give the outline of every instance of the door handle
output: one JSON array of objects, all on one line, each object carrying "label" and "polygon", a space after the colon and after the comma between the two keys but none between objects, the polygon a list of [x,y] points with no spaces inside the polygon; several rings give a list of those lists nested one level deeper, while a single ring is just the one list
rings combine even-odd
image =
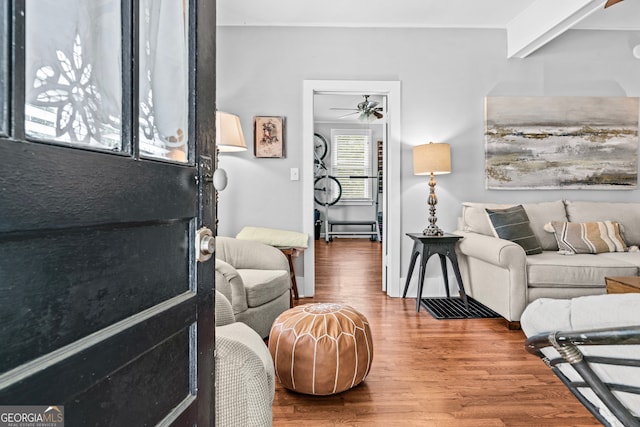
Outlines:
[{"label": "door handle", "polygon": [[215,252],[215,239],[211,230],[206,227],[202,227],[196,232],[195,241],[195,249],[197,256],[197,261],[204,262],[208,260],[212,257]]}]

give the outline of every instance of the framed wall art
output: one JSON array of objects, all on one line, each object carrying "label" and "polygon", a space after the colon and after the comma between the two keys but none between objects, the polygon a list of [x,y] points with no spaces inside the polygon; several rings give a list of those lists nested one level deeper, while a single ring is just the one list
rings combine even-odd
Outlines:
[{"label": "framed wall art", "polygon": [[285,158],[284,148],[285,130],[285,119],[281,116],[254,116],[254,149],[255,157],[260,158]]},{"label": "framed wall art", "polygon": [[637,188],[638,162],[638,129],[639,97],[486,97],[485,102],[485,168],[487,189],[633,189]]}]

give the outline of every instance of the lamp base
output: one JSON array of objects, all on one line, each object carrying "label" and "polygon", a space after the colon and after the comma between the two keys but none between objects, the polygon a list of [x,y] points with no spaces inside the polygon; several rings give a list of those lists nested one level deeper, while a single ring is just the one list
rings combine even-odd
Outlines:
[{"label": "lamp base", "polygon": [[443,230],[433,224],[430,224],[427,228],[423,230],[423,235],[428,236],[443,236],[444,234]]}]

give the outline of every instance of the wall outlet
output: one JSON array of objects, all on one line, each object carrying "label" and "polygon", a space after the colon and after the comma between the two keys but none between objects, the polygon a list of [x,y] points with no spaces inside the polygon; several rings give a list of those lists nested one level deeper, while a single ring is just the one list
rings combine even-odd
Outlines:
[{"label": "wall outlet", "polygon": [[299,180],[299,168],[291,168],[290,171],[290,180],[295,181]]}]

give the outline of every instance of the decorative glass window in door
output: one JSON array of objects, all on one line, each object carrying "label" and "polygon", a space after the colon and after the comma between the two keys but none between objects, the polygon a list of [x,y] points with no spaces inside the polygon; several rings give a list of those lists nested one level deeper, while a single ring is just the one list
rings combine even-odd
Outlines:
[{"label": "decorative glass window in door", "polygon": [[122,151],[121,129],[122,107],[121,0],[38,0],[26,2],[25,131],[29,139],[34,139],[76,145],[102,150]]},{"label": "decorative glass window in door", "polygon": [[8,34],[7,26],[8,12],[7,10],[9,1],[0,3],[0,135],[7,135],[7,114],[8,108],[7,85],[8,76],[7,67],[7,56]]},{"label": "decorative glass window in door", "polygon": [[186,1],[173,0],[169,1],[143,0],[140,4],[140,58],[139,79],[140,85],[139,114],[139,135],[141,156],[173,160],[180,162],[188,162],[188,77],[188,43],[187,36],[188,14]]}]

